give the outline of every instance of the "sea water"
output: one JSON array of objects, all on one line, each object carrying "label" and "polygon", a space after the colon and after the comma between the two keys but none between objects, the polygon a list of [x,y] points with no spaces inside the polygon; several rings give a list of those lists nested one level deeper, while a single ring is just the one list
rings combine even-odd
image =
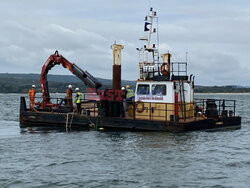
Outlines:
[{"label": "sea water", "polygon": [[36,129],[19,129],[19,102],[21,94],[0,94],[0,187],[96,187],[216,187],[249,187],[250,183],[250,94],[196,94],[197,98],[214,98],[237,99],[236,114],[242,116],[242,128],[238,130],[217,131],[213,132],[201,131],[174,134],[161,132],[135,132],[75,131],[67,132],[67,131]]}]

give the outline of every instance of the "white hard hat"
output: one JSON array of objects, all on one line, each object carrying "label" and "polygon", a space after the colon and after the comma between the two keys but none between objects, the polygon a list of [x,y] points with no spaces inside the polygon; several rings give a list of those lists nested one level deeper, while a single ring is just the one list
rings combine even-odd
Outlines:
[{"label": "white hard hat", "polygon": [[72,85],[68,85],[68,88],[72,88]]},{"label": "white hard hat", "polygon": [[76,88],[75,91],[79,91],[79,88]]},{"label": "white hard hat", "polygon": [[123,90],[125,90],[125,87],[120,88]]},{"label": "white hard hat", "polygon": [[32,84],[32,88],[35,88],[37,86],[33,85]]}]

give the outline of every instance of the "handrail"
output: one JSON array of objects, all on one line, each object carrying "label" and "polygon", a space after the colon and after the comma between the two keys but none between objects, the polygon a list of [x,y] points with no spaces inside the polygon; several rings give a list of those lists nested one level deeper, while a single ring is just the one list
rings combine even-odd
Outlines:
[{"label": "handrail", "polygon": [[194,98],[196,106],[201,107],[200,109],[203,114],[206,112],[207,106],[207,101],[211,100],[214,101],[218,108],[217,107],[218,111],[218,113],[220,116],[223,112],[228,111],[230,112],[231,110],[231,112],[235,117],[236,111],[236,100],[222,99],[204,99]]},{"label": "handrail", "polygon": [[[139,62],[139,79],[143,79],[143,78],[145,75],[144,74],[151,79],[153,79],[158,76],[161,75],[160,72],[160,68],[162,64],[162,63],[144,62]],[[187,76],[187,62],[171,62],[170,71],[171,78],[173,76]],[[177,75],[174,74],[176,73]],[[183,66],[184,64],[184,68]]]},{"label": "handrail", "polygon": [[[134,119],[146,118],[149,120],[154,120],[158,118],[161,121],[168,121],[171,115],[175,116],[175,108],[177,105],[179,110],[178,113],[178,119],[186,121],[186,119],[196,117],[198,111],[197,111],[196,107],[201,107],[200,110],[203,115],[206,115],[206,112],[210,109],[207,109],[208,101],[213,101],[215,105],[217,116],[220,117],[226,116],[229,111],[229,116],[235,116],[236,112],[236,100],[210,99],[195,99],[195,101],[186,103],[182,102],[174,103],[170,103],[156,102],[158,103],[150,102],[144,102],[143,113],[139,112],[140,108],[137,104],[139,102],[130,101],[126,101],[127,105],[131,105],[132,110],[129,116]],[[97,117],[99,115],[99,111],[97,109],[98,105],[102,103],[102,101],[98,101],[94,100],[89,101],[82,99],[82,109],[88,111],[92,111],[91,116]],[[66,100],[66,98],[55,97],[50,99],[57,100],[57,104],[60,106],[60,100]],[[121,108],[125,101],[109,101],[109,103],[116,102],[120,103]],[[42,97],[34,97],[38,99],[42,99]]]}]

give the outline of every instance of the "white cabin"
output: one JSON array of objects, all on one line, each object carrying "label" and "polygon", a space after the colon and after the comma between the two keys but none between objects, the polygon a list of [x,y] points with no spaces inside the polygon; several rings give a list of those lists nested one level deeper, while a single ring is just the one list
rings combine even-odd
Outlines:
[{"label": "white cabin", "polygon": [[[193,83],[189,81],[137,81],[135,93],[135,102],[139,101],[143,102],[160,103],[176,103],[175,98],[175,93],[178,93],[178,101],[180,101],[186,103],[192,103],[194,99],[194,94]],[[184,88],[182,90],[181,86],[183,82],[183,84]],[[182,95],[181,91],[185,91]]]}]

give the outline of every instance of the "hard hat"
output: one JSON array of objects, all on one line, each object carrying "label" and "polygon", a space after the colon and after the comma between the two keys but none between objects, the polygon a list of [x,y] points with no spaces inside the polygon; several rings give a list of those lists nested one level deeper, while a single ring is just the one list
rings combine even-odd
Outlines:
[{"label": "hard hat", "polygon": [[72,85],[68,85],[68,88],[72,88]]},{"label": "hard hat", "polygon": [[32,88],[35,88],[37,86],[33,85],[32,84]]},{"label": "hard hat", "polygon": [[75,91],[79,91],[79,88],[76,88]]},{"label": "hard hat", "polygon": [[125,90],[125,87],[120,88],[123,90]]},{"label": "hard hat", "polygon": [[127,84],[126,88],[130,88],[129,84],[128,86]]}]

